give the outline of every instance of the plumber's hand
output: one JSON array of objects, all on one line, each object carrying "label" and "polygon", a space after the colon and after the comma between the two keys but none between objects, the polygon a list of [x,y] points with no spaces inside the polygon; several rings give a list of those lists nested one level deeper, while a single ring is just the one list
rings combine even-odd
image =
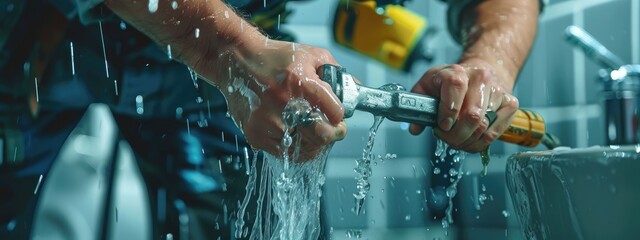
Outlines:
[{"label": "plumber's hand", "polygon": [[[479,59],[470,59],[462,63],[435,67],[426,72],[414,86],[412,92],[429,95],[440,99],[438,114],[438,127],[434,129],[434,134],[454,148],[471,152],[478,152],[484,149],[501,135],[509,126],[518,107],[518,100],[511,93],[512,85],[505,81],[498,79],[491,69],[490,65]],[[493,110],[497,115],[495,122],[488,128],[489,123],[485,115],[487,109]],[[409,131],[416,136],[424,130],[424,126],[412,124]]]},{"label": "plumber's hand", "polygon": [[248,42],[219,55],[217,77],[228,79],[223,85],[218,86],[225,96],[229,107],[229,112],[237,125],[242,129],[248,141],[254,149],[264,150],[273,155],[282,156],[282,141],[285,128],[282,118],[284,108],[290,100],[297,98],[305,98],[311,106],[319,108],[324,115],[318,120],[308,126],[299,126],[296,133],[302,136],[300,160],[312,159],[326,146],[345,137],[346,131],[346,126],[343,120],[344,111],[339,100],[333,93],[330,86],[321,80],[317,74],[317,69],[324,64],[338,65],[329,52],[324,49],[305,45],[260,38]]}]

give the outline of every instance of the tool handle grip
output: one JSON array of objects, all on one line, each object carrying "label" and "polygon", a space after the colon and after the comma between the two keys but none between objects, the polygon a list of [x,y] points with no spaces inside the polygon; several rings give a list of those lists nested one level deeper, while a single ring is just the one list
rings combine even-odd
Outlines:
[{"label": "tool handle grip", "polygon": [[498,138],[503,141],[529,147],[535,147],[541,142],[545,134],[545,125],[543,119],[539,113],[527,110],[518,109],[513,120],[507,130]]}]

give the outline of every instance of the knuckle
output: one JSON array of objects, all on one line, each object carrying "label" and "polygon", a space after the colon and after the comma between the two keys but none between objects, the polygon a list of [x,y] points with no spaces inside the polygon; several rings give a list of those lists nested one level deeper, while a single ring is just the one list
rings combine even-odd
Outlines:
[{"label": "knuckle", "polygon": [[497,132],[493,131],[487,131],[481,136],[480,140],[484,142],[484,143],[488,145],[492,143],[496,140],[498,139],[499,135]]},{"label": "knuckle", "polygon": [[328,60],[332,58],[333,58],[331,53],[326,49],[322,48],[315,48],[315,54],[319,56],[320,58],[324,60]]},{"label": "knuckle", "polygon": [[465,117],[464,117],[467,122],[472,125],[477,126],[482,124],[484,116],[480,114],[480,111],[468,111],[465,115]]},{"label": "knuckle", "polygon": [[516,97],[512,96],[509,96],[510,100],[508,102],[507,106],[510,108],[514,109],[518,109],[520,105],[519,102],[519,101]]},{"label": "knuckle", "polygon": [[463,66],[459,64],[452,64],[447,67],[454,71],[459,72],[464,72],[466,71],[464,67],[465,66]]},{"label": "knuckle", "polygon": [[459,75],[453,75],[447,79],[448,84],[452,87],[459,90],[464,89],[467,87],[467,83],[466,79]]},{"label": "knuckle", "polygon": [[479,126],[474,130],[473,135],[473,136],[477,138],[478,137],[483,135],[483,133],[485,133],[487,129],[487,126],[484,124],[480,124],[480,126]]},{"label": "knuckle", "polygon": [[488,69],[479,69],[477,73],[478,79],[480,81],[483,83],[488,83],[493,81],[494,76],[493,72]]},{"label": "knuckle", "polygon": [[333,139],[327,135],[325,134],[323,134],[319,136],[319,143],[322,145],[327,145],[331,143]]}]

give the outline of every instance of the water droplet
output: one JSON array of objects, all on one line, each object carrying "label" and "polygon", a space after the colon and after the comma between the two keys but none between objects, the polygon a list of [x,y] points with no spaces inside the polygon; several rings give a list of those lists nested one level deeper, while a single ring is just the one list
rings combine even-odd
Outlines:
[{"label": "water droplet", "polygon": [[456,193],[457,195],[457,190],[456,186],[449,186],[448,188],[447,186],[446,193],[447,197],[451,198],[455,197]]},{"label": "water droplet", "polygon": [[509,212],[505,210],[503,210],[502,213],[502,215],[506,218],[510,216]]},{"label": "water droplet", "polygon": [[479,195],[478,200],[481,206],[482,205],[483,205],[487,199],[486,195],[483,193]]},{"label": "water droplet", "polygon": [[411,219],[411,215],[406,215],[405,217],[405,221],[410,221]]},{"label": "water droplet", "polygon": [[285,148],[289,148],[291,146],[292,142],[292,137],[290,135],[286,135],[283,139],[282,142],[282,144]]},{"label": "water droplet", "polygon": [[144,107],[143,100],[143,96],[139,95],[137,95],[135,99],[136,105],[136,112],[141,115],[142,114],[144,113]]},{"label": "water droplet", "polygon": [[151,13],[155,13],[158,9],[158,0],[149,0],[148,5],[148,11]]},{"label": "water droplet", "polygon": [[362,231],[360,230],[355,230],[351,229],[346,232],[346,237],[349,238],[353,238],[360,239],[362,236]]},{"label": "water droplet", "polygon": [[40,174],[38,181],[34,190],[34,195],[37,194],[39,187],[40,187],[43,176],[44,175]]},{"label": "water droplet", "polygon": [[225,18],[229,18],[229,14],[228,11],[225,10],[224,13]]},{"label": "water droplet", "polygon": [[178,8],[178,3],[175,1],[174,0],[171,4],[172,9],[175,10]]},{"label": "water droplet", "polygon": [[183,109],[181,107],[177,107],[175,113],[176,111],[176,119],[182,119]]},{"label": "water droplet", "polygon": [[440,168],[436,167],[433,169],[433,174],[437,175],[441,172]]},{"label": "water droplet", "polygon": [[35,92],[36,102],[39,102],[39,96],[38,85],[38,81],[37,76],[35,79],[34,77],[35,88]]},{"label": "water droplet", "polygon": [[74,51],[73,42],[70,42],[70,49],[71,61],[72,75],[76,76],[75,75],[75,68],[74,55]]},{"label": "water droplet", "polygon": [[194,32],[195,36],[195,38],[199,38],[200,34],[200,29],[198,28],[196,28]]},{"label": "water droplet", "polygon": [[[107,80],[109,77],[109,70],[108,63],[106,55],[105,45],[103,31],[102,24],[100,20],[99,23],[99,27],[101,39],[102,49],[105,65],[105,69]],[[156,10],[157,8],[157,0],[155,0],[156,4]],[[116,91],[116,95],[118,95],[117,93],[117,89]],[[150,0],[150,4],[151,4],[151,0]]]},{"label": "water droplet", "polygon": [[16,226],[17,223],[15,219],[11,221],[6,225],[7,230],[10,232],[14,230]]},{"label": "water droplet", "polygon": [[167,45],[167,51],[168,59],[171,60],[172,60],[172,56],[171,45]]}]

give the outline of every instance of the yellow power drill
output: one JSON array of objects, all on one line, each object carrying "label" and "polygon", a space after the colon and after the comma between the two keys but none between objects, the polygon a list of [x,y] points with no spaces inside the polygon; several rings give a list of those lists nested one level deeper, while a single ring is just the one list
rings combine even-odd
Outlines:
[{"label": "yellow power drill", "polygon": [[334,39],[338,44],[374,59],[394,69],[401,71],[409,71],[413,63],[417,60],[422,59],[429,62],[433,59],[424,53],[424,49],[421,43],[427,32],[427,20],[421,16],[410,11],[402,6],[403,0],[340,0],[334,16],[333,31]]}]

